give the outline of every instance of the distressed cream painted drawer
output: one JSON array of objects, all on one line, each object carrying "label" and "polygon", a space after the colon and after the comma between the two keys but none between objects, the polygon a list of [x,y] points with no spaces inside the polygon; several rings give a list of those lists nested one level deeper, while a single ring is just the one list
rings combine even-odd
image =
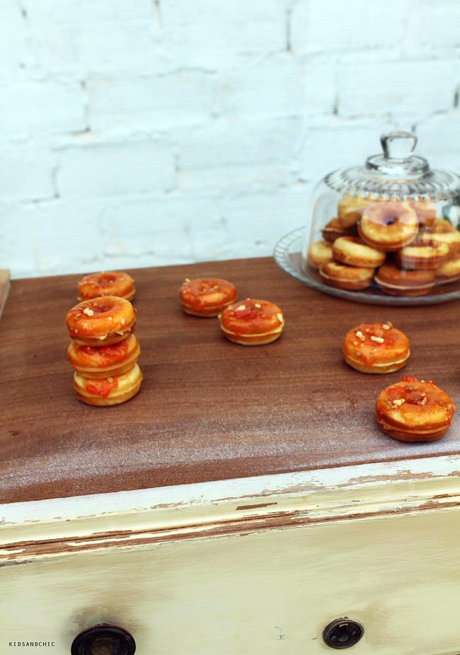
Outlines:
[{"label": "distressed cream painted drawer", "polygon": [[[67,655],[76,633],[98,623],[112,623],[127,629],[135,638],[139,655],[219,655],[284,653],[294,655],[334,652],[322,639],[323,630],[331,620],[348,616],[364,625],[364,636],[347,652],[382,655],[453,655],[460,652],[460,547],[460,461],[453,457],[409,462],[344,468],[318,472],[273,476],[162,489],[3,506],[0,582],[2,598],[1,653],[8,653],[8,642],[39,638],[56,644],[39,652]],[[37,652],[37,648],[22,648],[24,655]]]},{"label": "distressed cream painted drawer", "polygon": [[[364,376],[344,365],[339,344],[352,325],[390,319],[410,336],[412,353],[404,374],[433,378],[459,404],[458,367],[446,365],[446,356],[458,351],[459,303],[448,303],[441,307],[380,308],[349,303],[313,292],[280,272],[270,258],[135,270],[137,325],[144,379],[141,393],[127,404],[107,410],[85,406],[75,400],[66,355],[68,340],[63,318],[75,301],[77,276],[14,281],[0,326],[0,654],[69,655],[74,636],[99,622],[119,625],[134,635],[138,655],[297,655],[333,652],[322,640],[323,629],[333,620],[348,617],[364,625],[364,636],[349,652],[389,655],[457,655],[460,651],[460,568],[459,553],[460,432],[457,419],[439,443],[402,445],[379,432],[372,412],[376,396],[399,375]],[[217,322],[184,315],[175,296],[184,277],[222,276],[235,282],[240,295],[269,299],[281,305],[287,323],[281,340],[262,348],[243,349],[222,339]],[[9,646],[29,641],[55,642],[49,647]]]}]

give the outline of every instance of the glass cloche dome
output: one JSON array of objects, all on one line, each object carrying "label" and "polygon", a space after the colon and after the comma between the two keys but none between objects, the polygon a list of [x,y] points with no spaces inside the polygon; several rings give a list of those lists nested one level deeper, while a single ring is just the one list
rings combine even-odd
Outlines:
[{"label": "glass cloche dome", "polygon": [[417,142],[415,134],[404,132],[390,132],[381,137],[383,154],[370,156],[364,165],[335,171],[326,176],[315,188],[312,195],[310,215],[310,228],[306,235],[301,256],[301,267],[315,287],[349,297],[349,291],[358,301],[361,294],[391,297],[412,298],[460,290],[460,177],[454,173],[430,168],[426,159],[413,154]]}]

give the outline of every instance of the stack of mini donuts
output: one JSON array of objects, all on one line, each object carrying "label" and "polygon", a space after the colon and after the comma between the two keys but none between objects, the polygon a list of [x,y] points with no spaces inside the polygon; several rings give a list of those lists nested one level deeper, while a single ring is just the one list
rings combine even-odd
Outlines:
[{"label": "stack of mini donuts", "polygon": [[134,332],[136,318],[134,309],[130,301],[135,291],[132,278],[124,272],[96,274],[84,277],[78,284],[79,297],[82,301],[67,312],[66,323],[71,339],[68,351],[68,358],[75,371],[73,384],[78,400],[90,405],[101,406],[110,406],[120,404],[130,399],[139,391],[142,379],[142,374],[137,363],[140,351]]},{"label": "stack of mini donuts", "polygon": [[359,196],[345,195],[338,204],[338,217],[330,220],[322,230],[323,241],[311,242],[308,253],[308,263],[318,270],[325,283],[334,287],[349,290],[363,290],[375,282],[384,293],[400,296],[419,296],[429,293],[436,284],[446,284],[460,280],[460,232],[444,219],[436,218],[436,207],[428,201],[370,199]]}]

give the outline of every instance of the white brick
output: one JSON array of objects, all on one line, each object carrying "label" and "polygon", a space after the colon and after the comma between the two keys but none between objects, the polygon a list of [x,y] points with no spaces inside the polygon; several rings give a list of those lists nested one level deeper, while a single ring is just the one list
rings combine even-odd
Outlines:
[{"label": "white brick", "polygon": [[97,131],[104,131],[122,128],[129,130],[146,130],[171,129],[177,125],[199,123],[208,119],[213,111],[214,99],[214,81],[210,76],[202,73],[185,71],[153,78],[134,78],[112,79],[96,78],[90,79],[87,86],[90,100],[90,126]]},{"label": "white brick", "polygon": [[26,45],[26,25],[25,20],[21,13],[21,9],[18,2],[14,0],[2,0],[0,15],[0,76],[4,76],[17,74],[21,67],[25,67],[28,62],[28,53]]},{"label": "white brick", "polygon": [[428,159],[431,167],[452,170],[460,174],[460,155],[459,151],[460,135],[460,116],[458,112],[452,112],[449,114],[434,116],[418,124],[416,128],[416,133],[418,137],[418,141],[417,152]]},{"label": "white brick", "polygon": [[138,74],[145,71],[161,72],[162,68],[161,58],[165,56],[159,39],[159,26],[153,21],[135,20],[123,22],[109,22],[110,7],[107,11],[107,23],[97,22],[84,22],[77,25],[70,23],[56,24],[52,22],[33,25],[30,29],[30,48],[38,70],[44,74],[67,75],[76,77],[117,72],[134,72]]},{"label": "white brick", "polygon": [[54,196],[53,171],[55,161],[48,148],[40,144],[23,143],[13,144],[0,144],[0,195],[4,200],[15,199],[39,199],[50,198]]},{"label": "white brick", "polygon": [[[310,125],[302,143],[302,149],[299,158],[299,172],[302,180],[317,183],[327,174],[339,168],[364,165],[366,160],[369,156],[381,153],[380,134],[395,129],[395,125],[389,122],[372,120],[366,121],[361,120],[345,122],[336,119],[328,124]],[[402,126],[409,130],[410,125]]]},{"label": "white brick", "polygon": [[97,267],[101,260],[101,254],[104,249],[103,234],[101,224],[101,215],[105,205],[99,201],[90,201],[77,199],[67,200],[58,199],[54,201],[39,203],[30,217],[30,225],[33,241],[37,270],[40,275],[58,274],[66,272],[78,272]]},{"label": "white brick", "polygon": [[368,64],[364,63],[358,66],[344,65],[339,68],[339,102],[338,109],[341,116],[353,116],[392,113],[393,115],[404,114],[413,118],[431,114],[430,113],[452,107],[457,80],[455,67],[447,61],[405,61],[401,62],[372,63]]},{"label": "white brick", "polygon": [[352,0],[348,2],[337,0],[299,0],[294,5],[291,18],[291,45],[294,53],[325,53],[357,51],[364,49],[382,48],[391,51],[399,48],[404,33],[405,21],[413,10],[412,0],[387,0],[383,2],[364,0]]},{"label": "white brick", "polygon": [[57,175],[57,187],[61,196],[77,196],[81,194],[88,196],[118,195],[142,193],[165,190],[173,186],[175,173],[173,157],[168,145],[159,141],[143,141],[108,145],[98,144],[67,149],[61,153]]},{"label": "white brick", "polygon": [[225,236],[226,249],[222,253],[222,258],[266,256],[272,254],[276,242],[285,234],[293,229],[303,226],[306,222],[309,205],[310,189],[304,185],[299,187],[271,194],[256,195],[223,200],[220,204],[219,209],[223,219],[222,223]]},{"label": "white brick", "polygon": [[[224,241],[224,235],[219,228],[220,218],[216,202],[188,195],[181,195],[164,199],[155,199],[151,198],[124,200],[111,206],[105,213],[103,221],[104,231],[108,236],[105,254],[113,268],[135,262],[140,256],[149,258],[148,265],[154,266],[184,263],[201,260],[210,260],[218,257]],[[130,215],[130,221],[126,220],[126,215]]]},{"label": "white brick", "polygon": [[302,63],[289,56],[262,62],[256,61],[244,67],[221,73],[219,80],[219,112],[231,118],[250,116],[264,117],[269,116],[309,115],[320,113],[332,112],[335,98],[334,77],[334,68],[330,65],[312,62]]},{"label": "white brick", "polygon": [[86,123],[84,113],[83,98],[81,85],[77,83],[62,83],[51,81],[30,81],[19,82],[15,81],[0,83],[0,135],[18,134],[27,136],[39,133],[50,133],[76,131],[84,129]]},{"label": "white brick", "polygon": [[422,52],[431,53],[454,54],[458,54],[460,43],[459,33],[460,29],[460,3],[456,0],[419,0],[417,4],[417,10],[412,13],[411,18],[408,24],[406,37],[407,45],[406,50],[408,55],[416,55]]},{"label": "white brick", "polygon": [[189,134],[184,134],[179,143],[179,170],[184,171],[202,168],[208,168],[221,167],[229,165],[251,165],[263,166],[274,163],[282,163],[286,165],[292,158],[299,143],[301,123],[300,119],[281,119],[277,120],[257,120],[234,123],[219,121],[207,129],[195,130]]},{"label": "white brick", "polygon": [[27,13],[27,19],[30,25],[47,25],[52,24],[56,25],[65,24],[77,27],[90,23],[105,27],[111,23],[122,23],[135,20],[150,20],[154,17],[153,6],[151,0],[94,0],[38,0],[20,0]]},{"label": "white brick", "polygon": [[233,0],[229,3],[225,0],[194,0],[162,0],[162,18],[167,40],[171,46],[178,61],[191,66],[202,66],[208,68],[221,68],[235,62],[235,56],[256,54],[281,51],[286,47],[286,33],[285,4],[284,0],[265,0],[261,2],[249,2],[245,0]]},{"label": "white brick", "polygon": [[286,186],[293,182],[293,176],[285,163],[262,164],[257,165],[245,165],[221,167],[217,165],[212,168],[201,169],[201,168],[178,172],[178,187],[184,191],[198,193],[208,196],[219,196],[237,194],[260,193],[271,193],[278,188]]},{"label": "white brick", "polygon": [[32,242],[33,238],[29,224],[29,215],[34,213],[35,207],[22,206],[17,203],[7,203],[0,200],[0,223],[1,227],[0,250],[0,263],[1,267],[10,269],[11,275],[15,278],[28,277],[37,274],[36,260],[34,254],[34,246]]}]

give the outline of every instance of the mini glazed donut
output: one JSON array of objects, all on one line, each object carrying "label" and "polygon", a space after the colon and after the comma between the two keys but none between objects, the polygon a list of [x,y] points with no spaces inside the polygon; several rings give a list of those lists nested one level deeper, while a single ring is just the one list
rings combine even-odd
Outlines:
[{"label": "mini glazed donut", "polygon": [[402,270],[391,263],[385,263],[378,271],[375,277],[375,281],[384,292],[391,295],[404,296],[418,296],[427,294],[434,287],[435,278],[433,270]]},{"label": "mini glazed donut", "polygon": [[447,244],[412,244],[403,248],[395,253],[395,260],[398,266],[403,269],[426,270],[432,270],[437,268],[448,258],[450,250]]},{"label": "mini glazed donut", "polygon": [[310,244],[308,252],[308,262],[313,268],[319,269],[323,264],[333,260],[333,250],[331,244],[325,241],[318,241]]},{"label": "mini glazed donut", "polygon": [[437,284],[447,284],[452,283],[460,279],[460,256],[457,256],[445,262],[438,267],[435,271],[435,279]]},{"label": "mini glazed donut", "polygon": [[338,238],[344,236],[357,236],[357,229],[355,225],[353,225],[350,227],[344,227],[340,222],[338,218],[333,218],[328,222],[322,230],[322,235],[325,240],[332,243]]},{"label": "mini glazed donut", "polygon": [[320,274],[326,284],[332,287],[349,290],[359,290],[364,289],[371,285],[374,275],[374,269],[363,267],[355,267],[349,266],[333,261],[325,264],[321,267]]},{"label": "mini glazed donut", "polygon": [[93,346],[97,347],[111,345],[127,339],[134,331],[135,325],[135,311],[129,300],[113,296],[107,296],[81,302],[68,311],[66,318],[66,324],[70,335],[77,345]]},{"label": "mini glazed donut", "polygon": [[419,381],[412,376],[408,376],[398,383],[387,387],[379,396],[376,403],[375,410],[377,421],[382,431],[389,436],[400,441],[408,442],[427,441],[434,441],[442,437],[451,423],[455,407],[449,396],[431,381]]},{"label": "mini glazed donut", "polygon": [[359,237],[341,237],[334,242],[333,251],[334,259],[342,263],[352,266],[371,268],[375,268],[381,265],[385,261],[386,253],[379,251],[363,242]]},{"label": "mini glazed donut", "polygon": [[81,376],[75,371],[73,384],[78,400],[90,405],[97,406],[111,406],[123,403],[130,399],[137,394],[140,388],[142,380],[142,374],[138,365],[136,363],[129,371],[122,375],[118,376],[111,376],[104,379],[89,379]]},{"label": "mini glazed donut", "polygon": [[406,364],[410,355],[409,340],[403,332],[393,327],[392,323],[362,324],[348,331],[342,345],[342,351],[346,362],[353,368],[363,373],[379,374],[390,373],[400,369]]},{"label": "mini glazed donut", "polygon": [[338,203],[338,217],[340,222],[343,227],[350,227],[356,224],[361,218],[363,209],[370,201],[358,195],[354,196],[350,194],[346,194]]},{"label": "mini glazed donut", "polygon": [[81,377],[93,379],[99,379],[121,375],[129,371],[136,363],[140,353],[139,345],[134,333],[125,340],[111,345],[106,345],[98,347],[82,346],[78,346],[73,339],[68,348],[68,359],[72,366]]},{"label": "mini glazed donut", "polygon": [[428,201],[413,201],[408,203],[415,212],[421,228],[428,228],[432,226],[436,218],[436,207]]},{"label": "mini glazed donut", "polygon": [[226,308],[220,316],[221,328],[226,338],[232,342],[247,346],[268,344],[279,338],[284,326],[284,318],[281,309],[273,303],[267,301],[248,298]]},{"label": "mini glazed donut", "polygon": [[429,232],[427,231],[420,235],[420,239],[419,240],[422,245],[439,245],[444,244],[449,247],[449,256],[454,256],[460,253],[460,233],[454,227],[452,231],[439,232],[433,231]]},{"label": "mini glazed donut", "polygon": [[416,213],[407,202],[387,201],[371,203],[364,209],[358,230],[360,235],[365,242],[379,250],[387,251],[396,251],[411,242],[416,238],[419,228],[419,224]]},{"label": "mini glazed donut", "polygon": [[442,233],[457,232],[456,228],[446,219],[436,218],[431,227],[429,231],[432,233]]},{"label": "mini glazed donut", "polygon": [[132,277],[126,273],[122,272],[103,272],[84,276],[78,283],[78,291],[79,297],[82,301],[104,296],[116,296],[131,300],[135,293],[134,281]]},{"label": "mini glazed donut", "polygon": [[183,310],[187,314],[204,317],[215,317],[227,306],[234,302],[237,298],[237,294],[235,286],[226,280],[218,278],[205,278],[203,279],[186,279],[179,290],[179,294]]}]

